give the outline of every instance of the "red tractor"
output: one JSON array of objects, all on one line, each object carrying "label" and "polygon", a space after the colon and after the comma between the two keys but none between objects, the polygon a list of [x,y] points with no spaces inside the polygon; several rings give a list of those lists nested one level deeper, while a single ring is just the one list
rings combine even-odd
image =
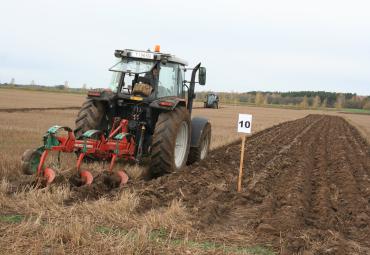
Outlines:
[{"label": "red tractor", "polygon": [[[191,119],[192,106],[195,95],[194,90],[195,84],[205,85],[206,77],[206,69],[200,63],[193,68],[187,68],[187,62],[170,54],[161,53],[158,48],[154,51],[141,51],[126,49],[115,51],[116,62],[110,69],[113,73],[110,89],[95,89],[88,92],[87,100],[83,104],[76,118],[76,126],[74,130],[67,127],[57,126],[51,127],[44,136],[44,145],[36,149],[26,151],[22,157],[22,169],[25,174],[35,174],[38,180],[42,180],[48,184],[54,180],[56,174],[54,169],[45,166],[45,159],[50,151],[73,153],[77,154],[76,173],[82,185],[92,183],[94,178],[90,171],[81,169],[81,162],[92,160],[101,160],[110,161],[108,173],[118,179],[120,184],[126,183],[128,179],[126,173],[122,170],[114,172],[114,167],[116,160],[120,159],[139,163],[145,158],[149,159],[149,172],[155,177],[181,169],[185,165],[204,159],[208,154],[211,138],[211,125],[207,119],[197,117]],[[185,79],[185,74],[191,70],[190,82]]]}]

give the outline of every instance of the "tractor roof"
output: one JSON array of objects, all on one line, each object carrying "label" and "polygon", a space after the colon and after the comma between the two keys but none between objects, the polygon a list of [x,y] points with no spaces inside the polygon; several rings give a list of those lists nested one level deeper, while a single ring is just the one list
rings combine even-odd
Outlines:
[{"label": "tractor roof", "polygon": [[188,62],[173,55],[167,53],[157,52],[149,51],[151,50],[145,51],[129,49],[125,49],[123,50],[115,50],[115,56],[118,57],[138,58],[138,59],[159,60],[168,60],[166,61],[177,63],[186,66],[188,65]]}]

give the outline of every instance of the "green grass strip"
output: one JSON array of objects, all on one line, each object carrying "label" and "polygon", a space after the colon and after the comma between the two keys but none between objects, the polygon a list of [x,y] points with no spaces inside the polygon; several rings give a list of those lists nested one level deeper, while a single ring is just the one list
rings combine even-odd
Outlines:
[{"label": "green grass strip", "polygon": [[[203,251],[221,250],[225,253],[238,254],[244,254],[267,255],[274,255],[275,253],[270,249],[258,245],[249,247],[228,246],[214,242],[207,241],[201,242],[192,241],[192,240],[185,241],[182,239],[168,239],[169,235],[165,229],[161,228],[161,229],[151,231],[149,235],[149,240],[161,243],[167,243],[174,246],[185,245],[191,248],[205,250]],[[102,226],[98,226],[96,229],[97,232],[102,234],[125,235],[125,236],[129,235],[129,237],[133,239],[137,237],[133,232],[121,229],[117,229],[109,227]]]},{"label": "green grass strip", "polygon": [[23,215],[19,215],[15,214],[16,215],[0,215],[0,222],[11,223],[19,223],[24,220],[25,217]]}]

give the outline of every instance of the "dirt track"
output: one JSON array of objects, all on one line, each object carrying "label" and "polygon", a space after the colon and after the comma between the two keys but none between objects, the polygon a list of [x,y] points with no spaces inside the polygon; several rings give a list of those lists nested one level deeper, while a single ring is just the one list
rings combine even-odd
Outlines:
[{"label": "dirt track", "polygon": [[304,254],[370,254],[370,152],[368,144],[362,139],[356,129],[351,126],[341,117],[318,115],[310,115],[305,118],[281,124],[263,131],[247,139],[245,164],[247,173],[244,184],[246,188],[240,195],[235,192],[237,174],[239,161],[240,145],[236,144],[214,151],[209,160],[184,170],[147,183],[137,183],[133,185],[140,195],[140,212],[168,204],[174,199],[180,199],[192,211],[194,226],[205,236],[236,243],[256,242],[272,246],[283,253],[311,251]]}]

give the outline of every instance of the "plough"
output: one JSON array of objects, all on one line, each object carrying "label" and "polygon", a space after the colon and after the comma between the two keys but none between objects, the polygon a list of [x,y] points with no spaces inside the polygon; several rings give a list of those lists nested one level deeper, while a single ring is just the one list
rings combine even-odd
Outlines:
[{"label": "plough", "polygon": [[[109,168],[107,172],[111,175],[115,175],[119,181],[119,186],[128,182],[128,177],[124,170],[113,172],[114,165],[117,159],[135,160],[135,142],[133,136],[127,131],[128,120],[125,119],[121,120],[117,118],[114,122],[113,126],[109,135],[105,137],[104,132],[99,130],[89,130],[83,133],[82,139],[76,139],[72,129],[64,126],[54,126],[48,129],[43,138],[44,145],[32,153],[29,153],[28,159],[23,159],[22,168],[29,168],[27,172],[36,172],[37,181],[44,180],[47,185],[53,182],[56,176],[55,171],[50,167],[45,167],[45,162],[49,152],[76,153],[78,156],[76,166],[77,175],[79,176],[81,181],[80,185],[90,185],[93,181],[93,176],[90,171],[81,169],[82,162],[87,156],[101,160],[110,160]],[[67,135],[60,135],[61,131],[66,131]]]}]

